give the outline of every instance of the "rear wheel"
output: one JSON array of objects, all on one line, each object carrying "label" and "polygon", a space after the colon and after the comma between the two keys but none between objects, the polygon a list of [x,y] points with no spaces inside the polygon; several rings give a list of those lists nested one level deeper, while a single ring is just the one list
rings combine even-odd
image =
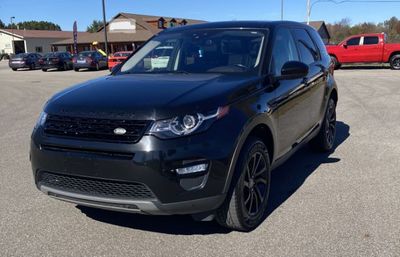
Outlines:
[{"label": "rear wheel", "polygon": [[36,69],[35,68],[35,64],[33,63],[31,64],[30,65],[29,69],[32,70]]},{"label": "rear wheel", "polygon": [[67,63],[63,63],[63,70],[66,71],[68,70],[68,66]]},{"label": "rear wheel", "polygon": [[42,69],[43,72],[47,72],[47,69]]},{"label": "rear wheel", "polygon": [[12,68],[13,71],[17,71],[17,68]]},{"label": "rear wheel", "polygon": [[74,68],[75,73],[76,72],[79,72],[79,68]]},{"label": "rear wheel", "polygon": [[316,150],[322,152],[328,152],[332,150],[334,146],[336,134],[336,104],[333,98],[330,98],[328,104],[323,122],[322,123],[321,128],[318,134],[311,142],[311,146]]},{"label": "rear wheel", "polygon": [[240,177],[232,182],[234,187],[232,193],[228,196],[224,203],[217,211],[216,219],[219,224],[228,228],[243,231],[249,231],[255,228],[261,223],[265,216],[270,186],[270,162],[267,148],[263,142],[257,138],[250,138],[245,145],[240,155],[236,168],[236,172],[240,172]]},{"label": "rear wheel", "polygon": [[97,71],[101,70],[100,69],[99,63],[96,63],[95,70]]},{"label": "rear wheel", "polygon": [[400,55],[395,55],[391,57],[390,60],[390,65],[393,70],[400,70]]}]

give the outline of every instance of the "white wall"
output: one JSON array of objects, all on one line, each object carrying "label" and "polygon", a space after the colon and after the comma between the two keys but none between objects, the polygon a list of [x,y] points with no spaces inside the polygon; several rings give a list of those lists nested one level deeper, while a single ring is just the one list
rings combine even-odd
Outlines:
[{"label": "white wall", "polygon": [[[0,32],[0,53],[6,53],[10,54],[13,53],[12,44],[12,36],[4,33]],[[14,37],[14,40],[21,40],[20,38]]]}]

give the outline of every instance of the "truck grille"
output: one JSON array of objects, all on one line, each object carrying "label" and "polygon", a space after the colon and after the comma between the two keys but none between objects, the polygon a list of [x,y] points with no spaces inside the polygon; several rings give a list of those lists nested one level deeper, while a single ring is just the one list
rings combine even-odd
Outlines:
[{"label": "truck grille", "polygon": [[[139,141],[145,132],[151,121],[123,120],[88,118],[74,117],[55,115],[48,115],[44,126],[44,130],[46,134],[90,140],[94,140],[129,143],[135,143]],[[117,128],[122,128],[126,130],[126,133],[122,135],[118,135],[113,132]]]},{"label": "truck grille", "polygon": [[38,184],[63,191],[64,191],[97,197],[102,197],[122,199],[154,199],[155,197],[149,188],[143,184],[132,182],[123,182],[99,179],[88,178],[66,175],[52,173],[43,171],[38,174]]}]

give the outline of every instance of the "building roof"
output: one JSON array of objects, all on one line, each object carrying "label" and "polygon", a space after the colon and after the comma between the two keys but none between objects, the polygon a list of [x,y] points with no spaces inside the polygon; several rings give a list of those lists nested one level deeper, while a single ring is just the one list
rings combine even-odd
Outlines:
[{"label": "building roof", "polygon": [[331,39],[330,34],[328,30],[324,21],[310,21],[309,26],[310,26],[317,30],[318,32],[321,29],[325,30],[329,39],[330,37]]},{"label": "building roof", "polygon": [[[158,19],[162,18],[166,21],[169,21],[173,19],[178,23],[182,22],[184,19],[187,23],[187,25],[190,25],[204,23],[207,21],[200,20],[181,18],[163,16],[145,15],[120,12],[122,13],[119,13],[110,20],[111,21],[121,16],[122,16],[129,19],[133,19],[135,20],[137,25],[141,26],[146,29],[153,32],[155,34],[159,32],[161,30],[154,26],[151,25],[147,22],[154,21],[158,21]],[[104,26],[97,31],[99,32],[103,30]],[[108,22],[107,21],[106,26],[110,23]]]},{"label": "building roof", "polygon": [[[4,29],[0,29],[0,33],[1,32],[11,35],[14,34],[14,36],[22,38],[54,38],[58,39],[69,38],[73,37],[73,32],[71,31],[60,31],[40,30],[30,30]],[[87,32],[78,32],[78,36],[81,35],[87,34]]]},{"label": "building roof", "polygon": [[[108,41],[113,43],[122,42],[142,42],[146,41],[153,36],[152,32],[144,30],[138,30],[134,33],[127,33],[119,32],[121,33],[116,32],[107,34]],[[104,32],[97,32],[95,33],[90,33],[78,34],[77,41],[78,44],[91,44],[96,41],[100,43],[104,43]],[[68,45],[74,43],[72,35],[68,38],[60,41],[55,42],[53,45]]]}]

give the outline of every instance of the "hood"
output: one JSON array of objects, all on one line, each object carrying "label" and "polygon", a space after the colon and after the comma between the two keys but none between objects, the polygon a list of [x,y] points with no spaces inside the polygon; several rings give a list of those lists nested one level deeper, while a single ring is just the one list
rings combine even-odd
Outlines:
[{"label": "hood", "polygon": [[185,114],[199,112],[207,112],[228,104],[252,90],[260,83],[260,76],[250,75],[197,74],[126,74],[124,75],[108,76],[86,82],[65,90],[53,96],[45,107],[45,111],[50,114],[57,114],[69,116],[116,118],[136,119],[145,120],[163,119]]}]

